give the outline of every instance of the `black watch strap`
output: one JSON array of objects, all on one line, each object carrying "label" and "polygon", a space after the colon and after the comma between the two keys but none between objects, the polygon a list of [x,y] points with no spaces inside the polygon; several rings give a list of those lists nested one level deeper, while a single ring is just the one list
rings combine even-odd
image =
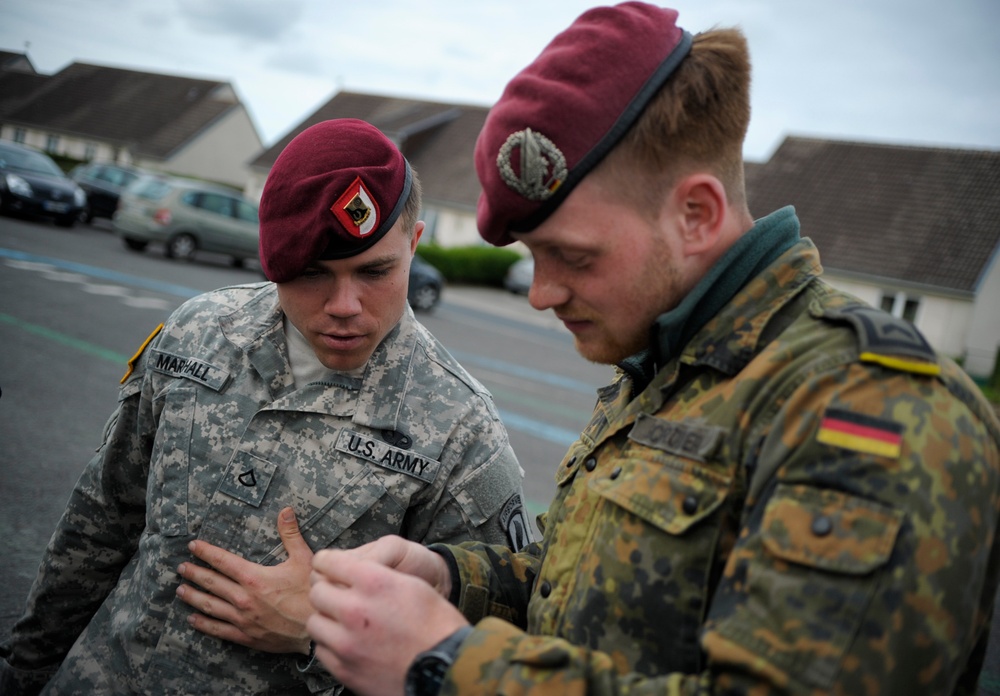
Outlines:
[{"label": "black watch strap", "polygon": [[406,675],[405,686],[406,696],[435,696],[439,693],[443,678],[448,669],[454,662],[460,648],[465,639],[473,629],[471,625],[466,625],[445,638],[429,650],[418,654],[410,666]]}]

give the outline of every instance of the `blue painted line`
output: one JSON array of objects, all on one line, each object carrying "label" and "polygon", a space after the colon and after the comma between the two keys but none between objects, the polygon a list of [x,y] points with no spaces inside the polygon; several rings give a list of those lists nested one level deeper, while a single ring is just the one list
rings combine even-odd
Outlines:
[{"label": "blue painted line", "polygon": [[567,447],[579,438],[579,432],[548,425],[535,419],[505,410],[499,410],[500,416],[505,426],[509,429],[515,430]]},{"label": "blue painted line", "polygon": [[203,291],[177,285],[134,276],[110,270],[58,259],[30,254],[13,250],[0,248],[0,257],[8,258],[27,262],[48,264],[60,269],[83,274],[133,287],[138,287],[156,292],[177,296],[187,299],[203,293]]},{"label": "blue painted line", "polygon": [[499,360],[459,351],[449,351],[460,363],[474,365],[530,380],[585,394],[589,396],[596,396],[597,389],[592,385],[582,381],[533,369]]},{"label": "blue painted line", "polygon": [[[60,269],[83,274],[122,284],[186,298],[194,297],[205,292],[183,286],[155,281],[105,269],[54,258],[35,255],[8,249],[0,248],[0,257],[34,263],[47,264]],[[466,362],[513,375],[592,395],[595,391],[594,387],[586,383],[494,359],[486,358],[469,353],[462,353],[454,355],[461,362]],[[579,432],[544,424],[536,419],[502,410],[501,417],[507,427],[567,447],[578,439]]]}]

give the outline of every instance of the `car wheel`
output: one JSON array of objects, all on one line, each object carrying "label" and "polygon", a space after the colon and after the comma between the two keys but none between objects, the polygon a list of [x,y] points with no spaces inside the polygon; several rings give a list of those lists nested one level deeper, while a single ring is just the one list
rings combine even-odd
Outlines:
[{"label": "car wheel", "polygon": [[422,311],[427,311],[431,309],[438,303],[440,296],[440,289],[430,284],[422,286],[415,290],[411,303],[414,309]]},{"label": "car wheel", "polygon": [[187,233],[181,233],[169,239],[166,245],[166,254],[169,258],[173,258],[181,260],[191,260],[194,256],[197,249],[197,243],[194,237]]},{"label": "car wheel", "polygon": [[55,219],[55,225],[66,228],[72,228],[77,220],[77,215],[69,215],[67,216],[60,216]]},{"label": "car wheel", "polygon": [[237,268],[242,268],[245,266],[245,262],[243,258],[237,257],[233,257],[230,263],[232,267]]},{"label": "car wheel", "polygon": [[130,238],[123,238],[124,245],[129,249],[135,251],[141,252],[145,250],[149,242]]}]

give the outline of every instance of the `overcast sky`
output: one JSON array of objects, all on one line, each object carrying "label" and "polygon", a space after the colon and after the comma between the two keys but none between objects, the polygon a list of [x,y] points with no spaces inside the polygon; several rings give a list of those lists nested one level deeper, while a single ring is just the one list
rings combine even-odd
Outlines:
[{"label": "overcast sky", "polygon": [[[230,81],[246,105],[266,146],[272,144],[341,89],[489,106],[499,96],[506,81],[536,56],[548,41],[586,9],[602,3],[583,0],[119,0],[0,0],[0,50],[26,51],[37,70],[50,75],[74,61]],[[748,36],[754,65],[753,114],[745,154],[749,160],[765,160],[787,134],[901,144],[1000,149],[1000,0],[825,0],[675,0],[682,26],[693,33],[716,26],[740,26]]]}]

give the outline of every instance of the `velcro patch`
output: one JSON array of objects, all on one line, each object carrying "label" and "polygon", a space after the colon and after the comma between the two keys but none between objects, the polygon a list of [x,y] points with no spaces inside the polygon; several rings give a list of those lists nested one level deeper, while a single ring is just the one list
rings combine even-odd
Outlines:
[{"label": "velcro patch", "polygon": [[153,350],[150,355],[149,366],[154,371],[171,376],[187,378],[204,385],[216,391],[220,391],[229,378],[229,372],[219,367],[195,358],[178,356],[163,351]]},{"label": "velcro patch", "polygon": [[272,463],[257,458],[249,454],[238,452],[234,458],[218,488],[220,492],[255,507],[259,507],[277,470],[277,466]]},{"label": "velcro patch", "polygon": [[646,414],[640,414],[630,432],[628,438],[640,444],[705,463],[707,457],[711,454],[725,431],[721,427],[708,425],[702,422],[681,421],[677,422],[662,420]]},{"label": "velcro patch", "polygon": [[876,363],[896,370],[926,375],[936,375],[941,372],[933,349],[922,334],[911,323],[866,305],[851,305],[838,310],[829,310],[826,314],[829,318],[846,321],[852,325],[859,340],[859,359],[865,362]]},{"label": "velcro patch", "polygon": [[345,429],[339,436],[336,445],[337,450],[360,458],[386,469],[402,473],[430,483],[434,480],[440,465],[439,461],[427,458],[401,448],[392,446],[356,432]]},{"label": "velcro patch", "polygon": [[866,415],[838,409],[829,409],[825,413],[816,438],[819,442],[855,451],[891,458],[898,458],[901,448],[903,426],[898,423],[875,418]]}]

